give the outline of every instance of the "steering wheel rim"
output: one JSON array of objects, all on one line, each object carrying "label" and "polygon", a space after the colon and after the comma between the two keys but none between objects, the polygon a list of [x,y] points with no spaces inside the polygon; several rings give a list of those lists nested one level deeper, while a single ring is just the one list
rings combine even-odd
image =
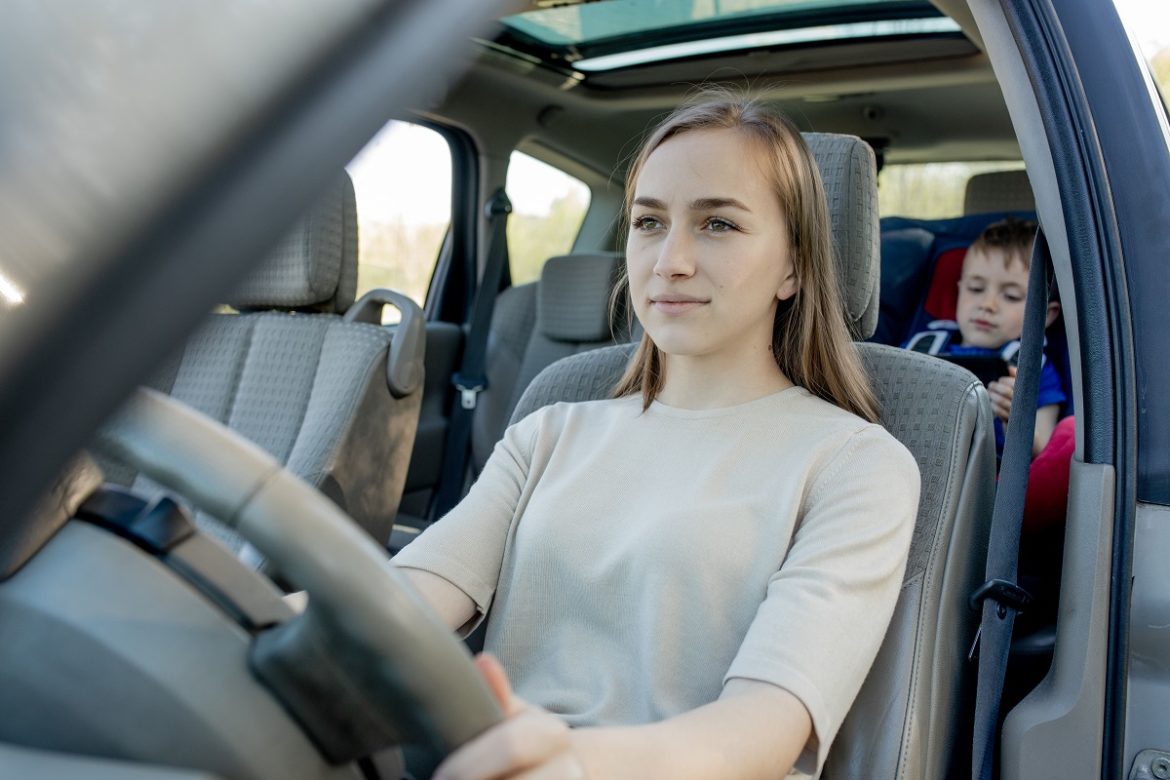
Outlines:
[{"label": "steering wheel rim", "polygon": [[98,436],[99,446],[228,525],[265,555],[288,581],[309,593],[308,607],[296,620],[328,634],[326,644],[356,649],[345,657],[380,660],[352,673],[354,678],[376,683],[361,690],[379,717],[397,725],[396,733],[424,733],[440,753],[450,752],[503,719],[497,702],[471,662],[470,653],[421,600],[376,544],[331,501],[281,466],[270,454],[217,422],[163,394],[142,387]]}]

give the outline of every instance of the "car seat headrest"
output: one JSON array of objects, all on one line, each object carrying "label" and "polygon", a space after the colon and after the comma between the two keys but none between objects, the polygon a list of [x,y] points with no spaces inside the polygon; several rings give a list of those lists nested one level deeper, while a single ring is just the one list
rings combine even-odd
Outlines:
[{"label": "car seat headrest", "polygon": [[610,308],[610,296],[622,265],[622,256],[617,253],[581,253],[550,258],[543,267],[540,280],[537,307],[537,322],[542,334],[551,340],[567,342],[591,342],[608,341],[614,338]]},{"label": "car seat headrest", "polygon": [[357,226],[354,188],[349,176],[343,172],[328,188],[314,206],[276,246],[265,260],[234,293],[227,303],[238,310],[279,308],[292,309],[313,309],[329,312],[344,312],[354,301],[357,277]]},{"label": "car seat headrest", "polygon": [[972,176],[967,182],[964,201],[964,214],[1004,211],[1035,211],[1034,196],[1026,173],[1023,169],[982,173]]},{"label": "car seat headrest", "polygon": [[845,135],[822,133],[802,133],[819,167],[827,198],[834,245],[848,322],[855,340],[864,340],[873,334],[877,326],[880,292],[880,272],[879,217],[876,178],[876,162],[872,148],[858,137]]}]

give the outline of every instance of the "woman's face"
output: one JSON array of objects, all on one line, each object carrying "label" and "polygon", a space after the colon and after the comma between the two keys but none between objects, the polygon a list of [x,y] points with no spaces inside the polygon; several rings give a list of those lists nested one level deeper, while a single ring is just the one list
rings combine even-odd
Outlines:
[{"label": "woman's face", "polygon": [[778,198],[764,170],[757,145],[738,131],[722,129],[685,132],[663,143],[649,157],[636,181],[626,253],[631,295],[637,316],[654,343],[668,355],[703,357],[728,356],[771,347],[773,324],[778,301],[792,296],[796,289],[785,219]]}]

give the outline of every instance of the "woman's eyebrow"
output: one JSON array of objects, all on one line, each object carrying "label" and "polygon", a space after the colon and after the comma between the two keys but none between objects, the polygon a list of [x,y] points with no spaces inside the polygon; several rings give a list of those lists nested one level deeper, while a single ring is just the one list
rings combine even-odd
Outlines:
[{"label": "woman's eyebrow", "polygon": [[637,205],[652,209],[663,210],[667,209],[665,203],[660,200],[646,196],[641,196],[634,199],[633,205]]},{"label": "woman's eyebrow", "polygon": [[[725,197],[707,197],[694,200],[688,205],[691,211],[700,211],[724,208],[734,208],[751,213],[751,209],[741,202],[733,198]],[[667,210],[666,204],[659,199],[647,196],[639,196],[633,200],[633,205],[641,206],[650,209]]]},{"label": "woman's eyebrow", "polygon": [[736,199],[727,197],[710,197],[693,200],[690,206],[690,210],[700,211],[731,207],[747,212],[751,214],[751,209]]}]

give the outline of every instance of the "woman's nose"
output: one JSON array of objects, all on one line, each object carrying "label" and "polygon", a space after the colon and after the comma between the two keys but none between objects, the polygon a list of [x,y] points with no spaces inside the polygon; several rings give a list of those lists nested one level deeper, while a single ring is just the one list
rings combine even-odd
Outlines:
[{"label": "woman's nose", "polygon": [[654,269],[654,273],[662,278],[673,278],[690,276],[694,272],[693,247],[685,235],[672,230],[662,243]]}]

